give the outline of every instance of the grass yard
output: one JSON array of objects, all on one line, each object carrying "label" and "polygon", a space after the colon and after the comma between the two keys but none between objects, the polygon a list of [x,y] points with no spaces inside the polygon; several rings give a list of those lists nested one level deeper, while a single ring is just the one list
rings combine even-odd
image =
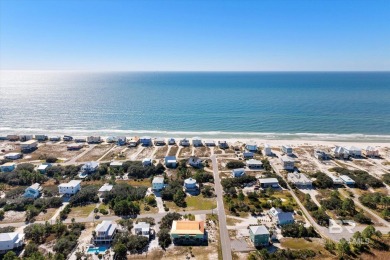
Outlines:
[{"label": "grass yard", "polygon": [[46,213],[41,212],[39,215],[35,217],[35,220],[38,221],[46,221],[50,220],[58,209],[56,208],[50,208],[46,210]]},{"label": "grass yard", "polygon": [[280,243],[283,248],[288,248],[292,250],[309,249],[319,253],[319,250],[322,254],[327,255],[330,253],[324,249],[323,245],[319,243],[314,241],[312,242],[306,240],[302,238],[284,238],[282,239],[281,239]]},{"label": "grass yard", "polygon": [[71,210],[70,214],[68,216],[69,219],[79,217],[86,217],[93,211],[96,206],[96,204],[88,204],[90,205],[82,206],[72,207]]},{"label": "grass yard", "polygon": [[169,151],[168,156],[176,156],[176,154],[179,148],[177,145],[174,145],[173,147],[172,145]]},{"label": "grass yard", "polygon": [[228,215],[226,218],[226,222],[228,226],[234,226],[234,225],[242,222],[243,221],[234,218],[230,218]]},{"label": "grass yard", "polygon": [[158,207],[155,207],[149,206],[150,211],[149,209],[148,211],[146,210],[145,209],[146,204],[144,203],[140,203],[140,214],[151,214],[158,213]]},{"label": "grass yard", "polygon": [[199,196],[193,196],[191,197],[187,196],[185,200],[187,204],[187,207],[185,208],[178,207],[173,201],[164,201],[166,205],[170,210],[170,211],[197,210],[208,210],[215,209],[216,207],[216,200],[213,198],[205,198],[201,195],[197,195]]},{"label": "grass yard", "polygon": [[141,186],[151,187],[152,185],[150,179],[146,178],[144,179],[139,179],[121,180],[117,180],[117,183],[125,182],[132,186],[138,187]]}]

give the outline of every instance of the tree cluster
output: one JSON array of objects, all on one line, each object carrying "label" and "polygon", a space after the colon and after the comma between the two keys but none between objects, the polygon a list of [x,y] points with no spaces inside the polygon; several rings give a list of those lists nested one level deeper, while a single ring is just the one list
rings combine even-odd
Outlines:
[{"label": "tree cluster", "polygon": [[366,171],[358,170],[350,170],[345,168],[339,167],[335,167],[331,169],[329,169],[336,172],[340,174],[341,175],[346,175],[353,179],[355,182],[355,187],[362,189],[367,189],[368,187],[377,188],[384,187],[384,185],[382,181],[372,176],[368,173]]}]

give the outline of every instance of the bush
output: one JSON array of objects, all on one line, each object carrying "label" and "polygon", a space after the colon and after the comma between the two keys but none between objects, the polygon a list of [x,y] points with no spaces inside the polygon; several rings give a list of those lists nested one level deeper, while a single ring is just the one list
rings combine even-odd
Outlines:
[{"label": "bush", "polygon": [[99,187],[93,186],[86,186],[77,193],[71,197],[69,201],[70,205],[74,206],[77,205],[84,205],[90,203],[95,203],[99,202],[99,198],[97,194],[98,188]]},{"label": "bush", "polygon": [[46,156],[46,162],[49,163],[55,163],[58,159],[56,157],[52,156],[48,156],[47,158]]},{"label": "bush", "polygon": [[102,214],[105,215],[107,215],[109,213],[106,209],[102,208],[98,211]]},{"label": "bush", "polygon": [[294,224],[290,224],[282,226],[281,230],[284,237],[291,237],[295,238],[308,237],[319,237],[319,236],[316,232],[312,226],[305,228],[302,224],[292,223]]},{"label": "bush", "polygon": [[245,164],[243,161],[239,161],[235,160],[233,161],[229,161],[226,165],[227,168],[230,169],[242,168],[246,165]]},{"label": "bush", "polygon": [[164,249],[165,249],[172,243],[170,235],[170,230],[166,228],[161,228],[157,235],[158,237],[159,245]]}]

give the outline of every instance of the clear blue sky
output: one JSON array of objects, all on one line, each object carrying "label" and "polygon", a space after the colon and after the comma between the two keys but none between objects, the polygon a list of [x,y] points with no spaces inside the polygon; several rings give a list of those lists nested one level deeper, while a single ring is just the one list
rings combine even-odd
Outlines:
[{"label": "clear blue sky", "polygon": [[204,0],[190,1],[124,1],[82,0],[78,1],[42,0],[0,0],[0,69],[107,70],[150,70],[154,71],[177,70],[263,70],[390,70],[390,0],[361,1],[357,0],[257,1],[208,1]]}]

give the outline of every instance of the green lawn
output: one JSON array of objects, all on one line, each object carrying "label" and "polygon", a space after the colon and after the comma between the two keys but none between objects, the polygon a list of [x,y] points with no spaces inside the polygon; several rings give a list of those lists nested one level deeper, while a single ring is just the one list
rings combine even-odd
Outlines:
[{"label": "green lawn", "polygon": [[174,202],[169,201],[165,201],[166,206],[171,210],[169,211],[180,211],[187,210],[185,211],[192,210],[208,210],[215,209],[216,207],[216,202],[215,198],[204,198],[202,194],[197,196],[193,196],[191,197],[187,196],[185,200],[187,204],[187,207],[185,208],[178,207]]},{"label": "green lawn", "polygon": [[85,217],[86,217],[93,211],[96,206],[96,204],[91,204],[84,206],[72,207],[71,210],[70,215],[69,213],[68,218]]}]

